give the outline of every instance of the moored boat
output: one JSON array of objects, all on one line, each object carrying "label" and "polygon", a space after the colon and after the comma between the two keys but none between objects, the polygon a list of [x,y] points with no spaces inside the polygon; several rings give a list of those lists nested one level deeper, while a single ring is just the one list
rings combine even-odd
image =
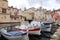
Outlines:
[{"label": "moored boat", "polygon": [[11,40],[21,40],[28,37],[27,32],[22,31],[18,30],[7,32],[7,30],[3,28],[1,30],[1,35],[3,35],[6,39]]},{"label": "moored boat", "polygon": [[29,34],[33,34],[40,35],[41,33],[40,34],[41,28],[40,22],[34,21],[33,21],[30,23],[29,23],[25,21],[26,22],[24,22],[19,26],[14,27],[19,30],[26,31],[28,31]]}]

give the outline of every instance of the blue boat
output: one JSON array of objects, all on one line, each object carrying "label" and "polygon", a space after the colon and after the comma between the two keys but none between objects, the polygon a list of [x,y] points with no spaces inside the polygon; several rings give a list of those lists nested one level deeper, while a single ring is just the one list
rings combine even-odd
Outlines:
[{"label": "blue boat", "polygon": [[3,28],[2,28],[0,32],[1,32],[1,33],[6,39],[11,40],[21,40],[25,38],[26,40],[28,37],[27,32],[22,31],[18,30],[7,32],[7,30]]}]

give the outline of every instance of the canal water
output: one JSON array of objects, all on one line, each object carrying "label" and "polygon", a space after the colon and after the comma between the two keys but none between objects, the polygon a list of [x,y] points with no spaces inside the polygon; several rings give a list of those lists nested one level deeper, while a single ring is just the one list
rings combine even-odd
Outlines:
[{"label": "canal water", "polygon": [[[30,35],[29,33],[29,40],[50,40],[50,38],[42,37],[38,35]],[[8,40],[2,36],[1,35],[0,40]]]},{"label": "canal water", "polygon": [[44,37],[43,37],[40,35],[29,35],[29,40],[50,40],[50,38]]}]

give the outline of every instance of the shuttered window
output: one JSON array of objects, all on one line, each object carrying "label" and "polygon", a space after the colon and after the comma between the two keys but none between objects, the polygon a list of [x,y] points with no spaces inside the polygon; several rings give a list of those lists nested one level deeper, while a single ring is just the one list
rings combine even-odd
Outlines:
[{"label": "shuttered window", "polygon": [[2,8],[2,13],[6,13],[6,9]]}]

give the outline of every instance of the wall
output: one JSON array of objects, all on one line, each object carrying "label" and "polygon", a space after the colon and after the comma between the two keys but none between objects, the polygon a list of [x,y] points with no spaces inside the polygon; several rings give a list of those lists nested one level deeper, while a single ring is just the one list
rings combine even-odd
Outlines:
[{"label": "wall", "polygon": [[10,22],[10,15],[0,14],[0,22]]},{"label": "wall", "polygon": [[[6,1],[0,0],[0,22],[10,22],[10,17],[8,7],[8,2]],[[6,9],[6,13],[2,13],[2,8]]]}]

